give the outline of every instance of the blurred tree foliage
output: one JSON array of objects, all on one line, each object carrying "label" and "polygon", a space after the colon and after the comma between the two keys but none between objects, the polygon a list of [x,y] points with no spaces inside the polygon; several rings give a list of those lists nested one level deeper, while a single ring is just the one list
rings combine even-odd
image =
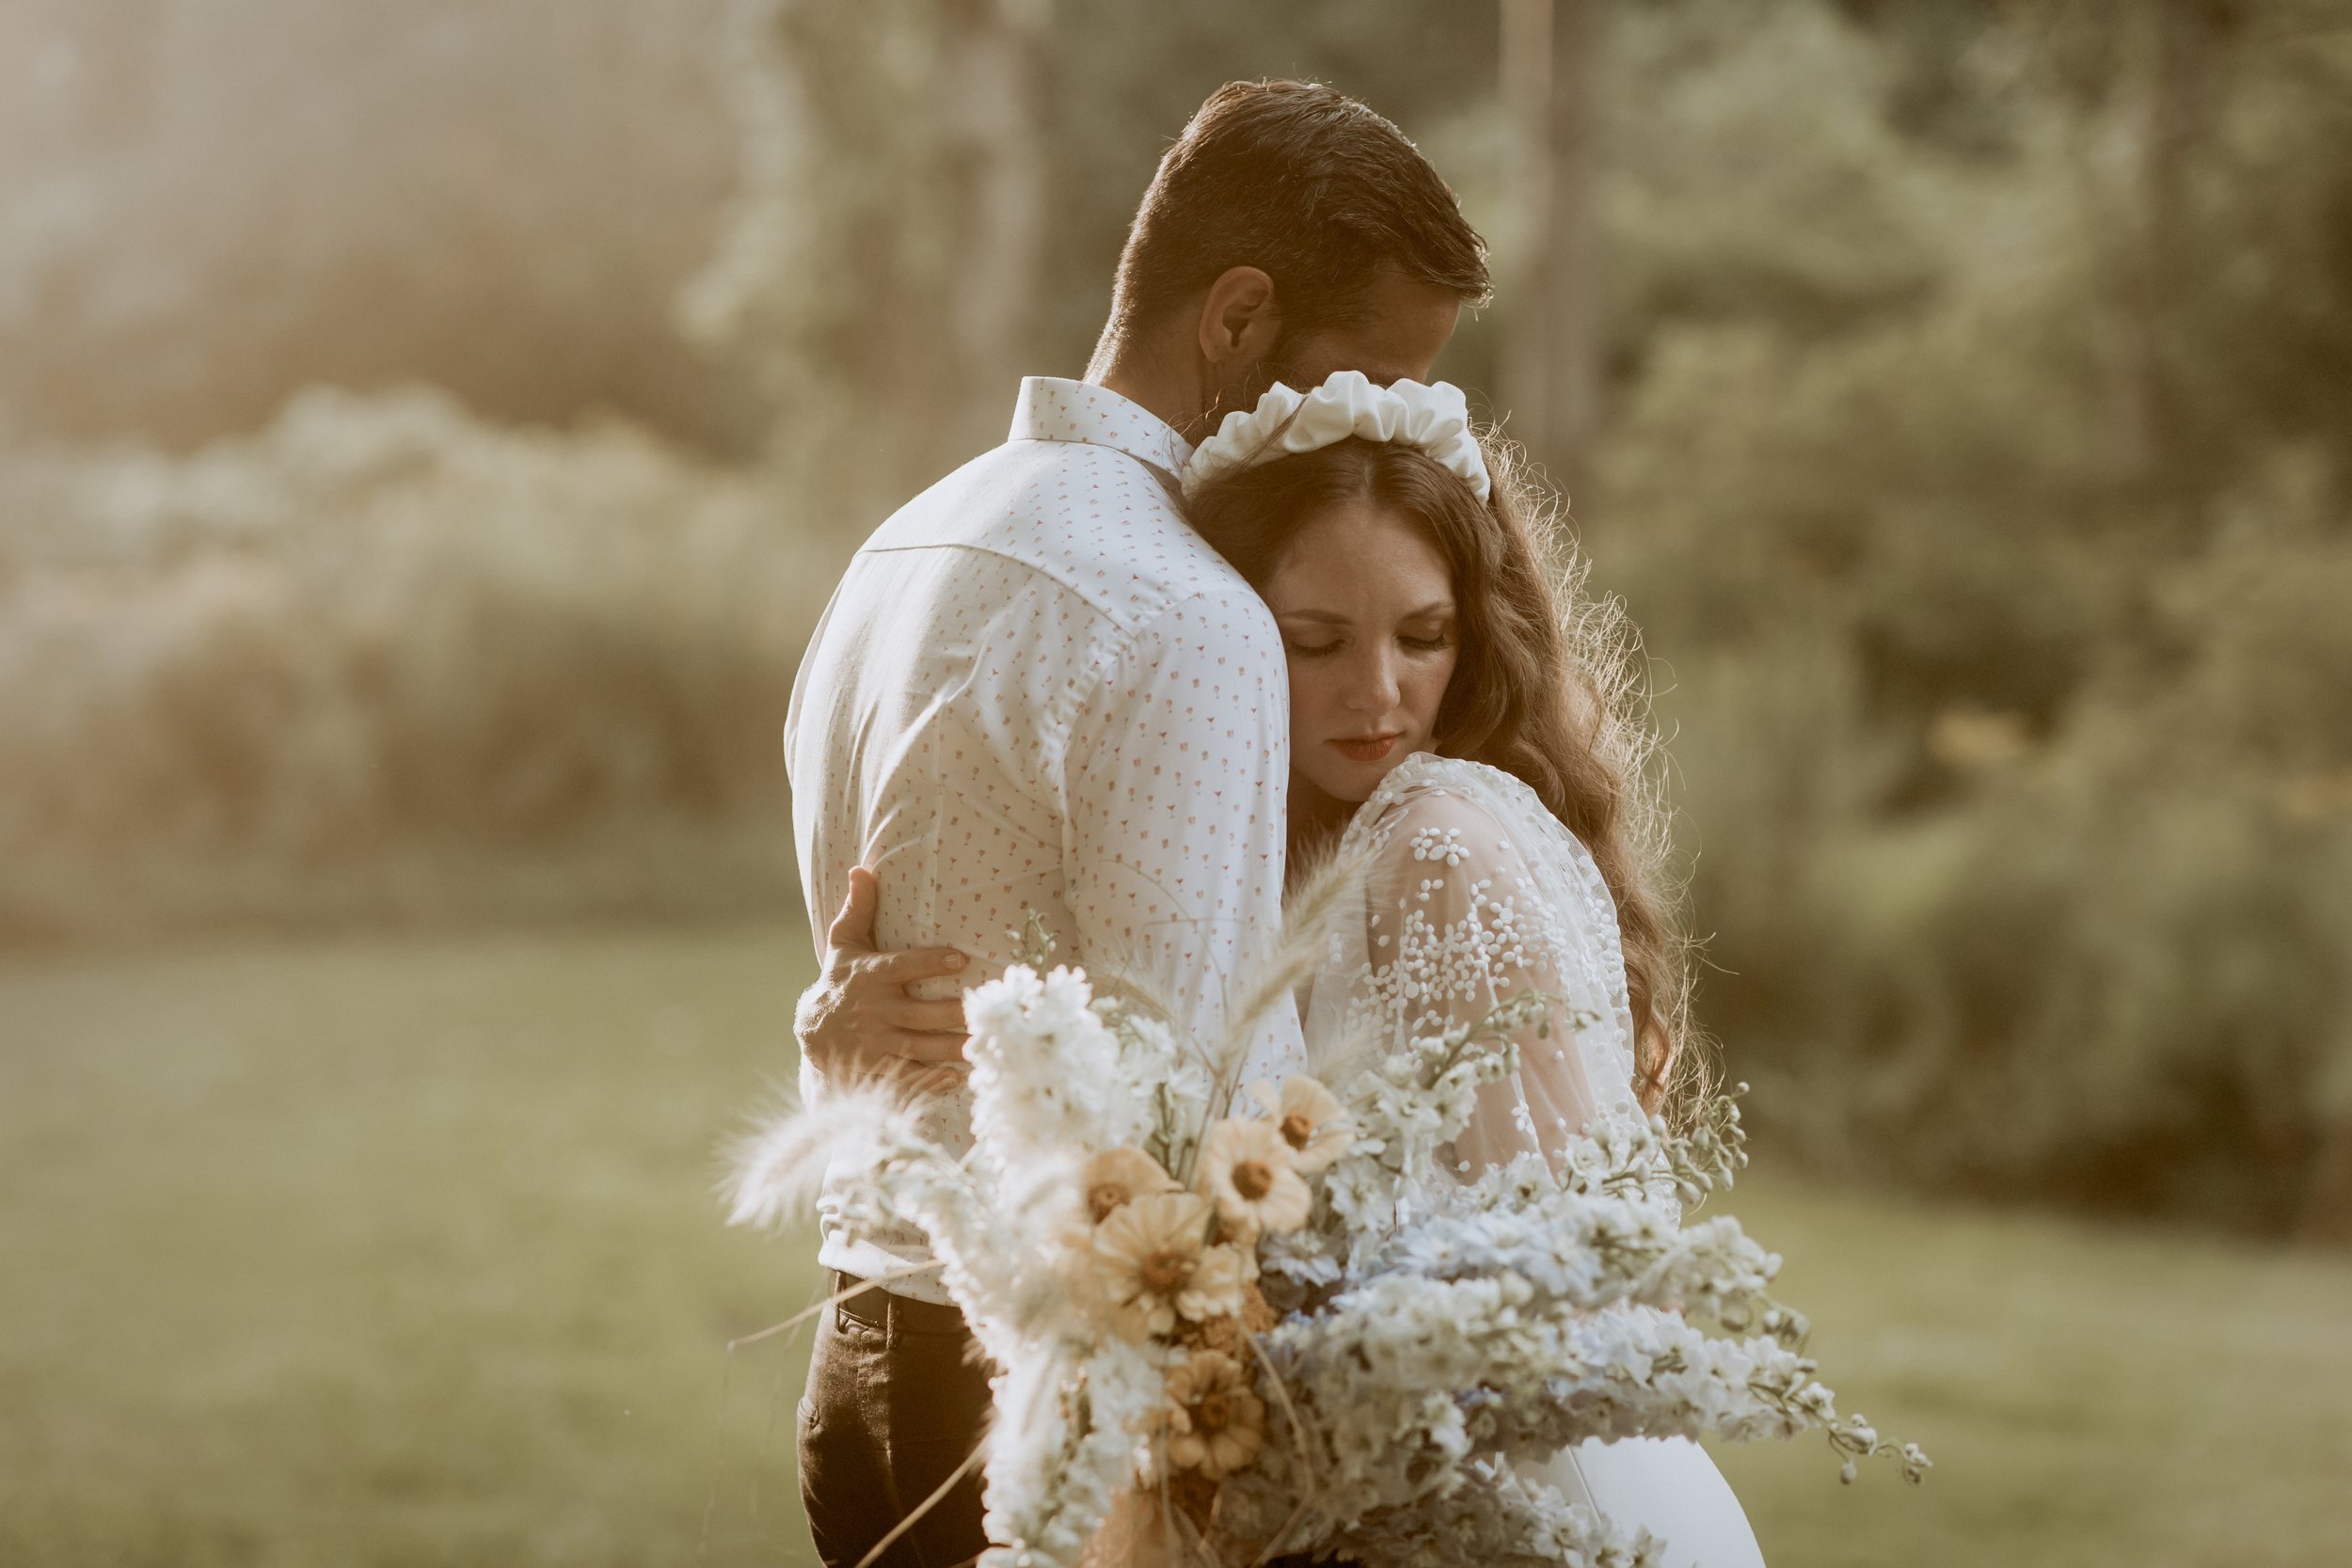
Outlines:
[{"label": "blurred tree foliage", "polygon": [[17,453],[0,468],[0,940],[142,937],[187,927],[740,911],[789,898],[789,832],[775,732],[796,657],[840,559],[774,528],[777,495],[755,475],[701,465],[632,427],[606,422],[562,434],[486,425],[432,388],[368,395],[318,387],[295,398],[264,430],[183,456],[137,449]]},{"label": "blurred tree foliage", "polygon": [[2142,6],[1778,7],[1772,29],[1644,40],[1683,62],[1638,113],[1620,105],[1619,251],[1640,302],[1618,317],[1623,398],[1588,515],[1596,550],[1661,656],[1696,861],[1695,905],[1716,965],[1703,1001],[1766,1125],[1825,1164],[2270,1228],[2341,1224],[2352,974],[2352,15],[2341,7],[2164,3]]}]

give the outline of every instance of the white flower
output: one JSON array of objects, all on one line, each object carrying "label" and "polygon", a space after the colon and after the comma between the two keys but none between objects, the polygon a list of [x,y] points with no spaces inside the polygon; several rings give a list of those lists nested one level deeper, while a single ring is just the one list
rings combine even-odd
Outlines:
[{"label": "white flower", "polygon": [[1089,1151],[1120,1141],[1109,1136],[1114,1085],[1120,1082],[1118,1042],[1092,1007],[1084,973],[1059,967],[1041,979],[1031,970],[1016,966],[999,979],[976,988],[965,996],[974,1136],[982,1156],[1010,1170],[1046,1152]]}]

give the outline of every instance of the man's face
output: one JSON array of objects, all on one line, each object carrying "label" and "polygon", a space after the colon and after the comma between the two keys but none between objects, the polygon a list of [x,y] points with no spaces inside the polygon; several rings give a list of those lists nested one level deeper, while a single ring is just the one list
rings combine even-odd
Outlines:
[{"label": "man's face", "polygon": [[1450,290],[1415,280],[1391,267],[1385,269],[1370,292],[1366,311],[1357,323],[1298,338],[1284,336],[1270,357],[1252,364],[1239,385],[1230,388],[1222,404],[1227,408],[1250,408],[1276,381],[1301,391],[1318,387],[1334,372],[1354,370],[1384,388],[1403,378],[1426,383],[1436,360],[1455,328],[1461,298]]}]

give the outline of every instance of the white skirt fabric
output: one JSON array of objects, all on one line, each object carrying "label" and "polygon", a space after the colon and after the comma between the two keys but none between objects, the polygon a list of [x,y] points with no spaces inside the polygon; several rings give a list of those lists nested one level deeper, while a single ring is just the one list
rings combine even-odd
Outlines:
[{"label": "white skirt fabric", "polygon": [[1586,1502],[1620,1528],[1644,1528],[1667,1543],[1665,1568],[1763,1568],[1763,1556],[1736,1497],[1704,1449],[1687,1439],[1631,1438],[1607,1442],[1593,1439],[1565,1451],[1546,1465],[1528,1467],[1531,1476],[1558,1489],[1571,1500]]},{"label": "white skirt fabric", "polygon": [[[1560,1491],[1569,1501],[1588,1504],[1627,1531],[1639,1528],[1665,1542],[1664,1568],[1763,1568],[1763,1557],[1736,1497],[1705,1450],[1687,1439],[1590,1440],[1545,1464],[1523,1466],[1525,1474]],[[1109,1514],[1081,1556],[1079,1568],[1184,1568],[1190,1558],[1162,1518],[1156,1495],[1130,1491],[1114,1499]]]}]

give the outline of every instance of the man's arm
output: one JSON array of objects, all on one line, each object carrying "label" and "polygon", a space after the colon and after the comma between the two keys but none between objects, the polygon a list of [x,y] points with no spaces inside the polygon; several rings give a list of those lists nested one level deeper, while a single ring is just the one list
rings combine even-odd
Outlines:
[{"label": "man's arm", "polygon": [[838,1086],[888,1076],[912,1088],[930,1093],[962,1082],[965,1029],[961,997],[943,1000],[916,999],[908,987],[923,980],[959,975],[968,966],[964,954],[948,948],[922,948],[887,953],[877,950],[873,929],[881,889],[872,870],[860,866],[850,870],[844,903],[825,936],[818,979],[800,996],[793,1027],[803,1058],[827,1082]]},{"label": "man's arm", "polygon": [[[1133,636],[1087,697],[1074,722],[1065,765],[1067,902],[1082,961],[1100,983],[1116,979],[1166,1007],[1181,1033],[1205,1049],[1222,1043],[1255,964],[1273,953],[1280,923],[1287,781],[1287,677],[1278,631],[1262,600],[1239,585],[1182,601]],[[1254,1022],[1247,1041],[1251,1071],[1295,1070],[1304,1058],[1295,1011],[1285,1000]]]}]

